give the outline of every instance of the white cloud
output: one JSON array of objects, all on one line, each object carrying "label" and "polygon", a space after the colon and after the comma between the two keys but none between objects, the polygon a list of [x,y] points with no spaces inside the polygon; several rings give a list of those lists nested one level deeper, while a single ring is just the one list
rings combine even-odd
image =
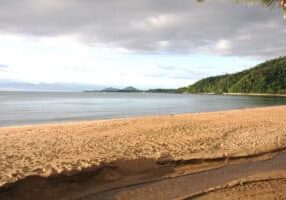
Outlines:
[{"label": "white cloud", "polygon": [[[221,72],[218,67],[214,68],[219,60],[219,66],[225,68],[222,72],[228,72],[233,70],[234,64],[222,58],[212,58],[207,56],[185,55],[155,54],[137,54],[131,53],[122,49],[110,48],[106,46],[99,45],[91,46],[81,43],[73,36],[47,37],[40,38],[36,37],[10,36],[0,34],[0,48],[1,62],[6,64],[5,71],[0,71],[0,79],[13,80],[34,83],[67,83],[90,84],[112,86],[124,86],[133,85],[140,88],[146,88],[161,87],[174,88],[186,85],[206,76]],[[242,66],[252,65],[252,61],[246,60],[239,64],[235,61],[235,65]],[[159,41],[158,44],[163,49],[169,45],[169,41]]]},{"label": "white cloud", "polygon": [[[21,80],[31,82],[69,82],[114,85],[136,85],[146,87],[175,87],[185,85],[202,78],[202,72],[209,72],[210,75],[244,69],[252,66],[258,62],[249,59],[259,57],[259,61],[272,57],[284,55],[286,50],[285,29],[285,21],[282,20],[280,10],[273,9],[269,11],[261,7],[255,7],[247,8],[238,4],[232,4],[227,0],[207,1],[201,4],[188,0],[175,1],[171,0],[130,0],[118,1],[108,0],[102,1],[96,0],[84,1],[72,0],[68,1],[46,0],[25,0],[19,1],[1,0],[0,13],[0,63],[8,66],[0,71],[0,79],[6,79]],[[164,71],[159,66],[172,66],[172,73]],[[236,60],[240,60],[240,63],[227,60],[228,56]],[[187,71],[181,70],[188,67]]]},{"label": "white cloud", "polygon": [[157,44],[160,50],[161,48],[162,50],[168,48],[170,45],[171,44],[170,41],[160,41],[158,42],[157,43]]},{"label": "white cloud", "polygon": [[145,20],[147,24],[154,28],[161,28],[168,27],[174,25],[178,21],[178,17],[174,15],[161,15],[157,16],[148,18]]},{"label": "white cloud", "polygon": [[218,52],[220,54],[226,55],[231,53],[232,45],[231,47],[231,42],[228,40],[222,39],[218,41],[215,48]]}]

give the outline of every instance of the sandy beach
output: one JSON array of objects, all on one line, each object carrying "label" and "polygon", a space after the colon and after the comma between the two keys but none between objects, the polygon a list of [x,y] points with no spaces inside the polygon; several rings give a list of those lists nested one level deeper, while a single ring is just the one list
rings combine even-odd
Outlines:
[{"label": "sandy beach", "polygon": [[[88,173],[104,166],[117,165],[123,173],[105,173],[104,180],[112,181],[121,179],[123,175],[135,175],[139,172],[147,172],[150,177],[159,178],[181,174],[186,174],[218,167],[225,164],[225,160],[245,159],[249,157],[253,158],[281,151],[286,147],[286,106],[247,109],[208,113],[144,117],[125,119],[70,123],[0,128],[0,185],[4,188],[32,176],[42,177],[73,176],[80,173]],[[222,190],[210,194],[210,199],[223,197]],[[180,164],[179,168],[173,168],[169,174],[169,166],[175,163]],[[273,184],[283,182],[281,187],[286,185],[284,179],[279,180],[273,179]],[[164,170],[155,171],[158,167],[154,163],[164,165]],[[238,188],[230,190],[234,193]],[[203,200],[208,197],[199,197]]]}]

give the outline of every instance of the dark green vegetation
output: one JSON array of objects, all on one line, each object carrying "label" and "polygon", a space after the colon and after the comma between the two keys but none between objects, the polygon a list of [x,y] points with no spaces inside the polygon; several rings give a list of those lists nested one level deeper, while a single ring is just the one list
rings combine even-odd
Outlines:
[{"label": "dark green vegetation", "polygon": [[257,93],[280,94],[286,94],[286,57],[282,57],[280,58],[271,60],[261,64],[251,69],[243,71],[238,73],[232,74],[228,74],[220,76],[210,77],[199,81],[192,85],[188,87],[178,89],[180,92],[195,93]]},{"label": "dark green vegetation", "polygon": [[176,89],[150,89],[145,92],[154,93],[178,93],[180,92]]}]

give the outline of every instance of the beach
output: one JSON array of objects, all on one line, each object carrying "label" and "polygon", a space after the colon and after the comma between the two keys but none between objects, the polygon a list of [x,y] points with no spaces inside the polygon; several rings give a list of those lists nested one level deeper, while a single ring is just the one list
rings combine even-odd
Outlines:
[{"label": "beach", "polygon": [[[135,184],[141,181],[158,179],[208,170],[227,165],[228,160],[239,163],[254,159],[265,160],[272,158],[275,153],[283,151],[286,147],[286,106],[277,106],[275,107],[256,108],[204,113],[156,116],[109,120],[78,122],[58,124],[6,127],[0,128],[0,185],[4,190],[0,193],[0,197],[5,193],[5,188],[13,187],[18,182],[30,177],[45,178],[54,177],[63,179],[63,177],[74,177],[79,174],[96,172],[100,169],[110,169],[118,168],[120,172],[113,170],[100,173],[100,177],[95,180],[104,180],[104,187],[99,186],[88,193],[94,193],[107,187],[111,188],[118,181]],[[283,170],[277,169],[271,183],[279,185],[285,175]],[[223,189],[216,193],[211,193],[209,199],[222,197]],[[147,176],[134,178],[141,173]],[[130,176],[135,179],[129,180]],[[261,177],[269,176],[268,172],[266,175]],[[233,194],[236,189],[232,189]],[[9,191],[5,194],[9,196]]]}]

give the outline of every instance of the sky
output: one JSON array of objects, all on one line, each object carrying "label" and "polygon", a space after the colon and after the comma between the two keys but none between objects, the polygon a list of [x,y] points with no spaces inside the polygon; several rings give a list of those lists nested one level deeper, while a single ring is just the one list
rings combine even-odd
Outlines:
[{"label": "sky", "polygon": [[205,77],[228,73],[234,73],[254,66],[259,63],[272,58],[285,55],[286,49],[286,27],[282,15],[282,10],[274,7],[268,8],[258,5],[237,4],[230,0],[208,0],[204,3],[198,3],[194,0],[103,0],[21,0],[16,1],[6,0],[0,0],[0,89],[5,90],[21,88],[20,84],[27,85],[52,85],[49,89],[66,88],[78,90],[91,88],[98,89],[110,86],[117,87],[134,86],[141,89],[156,88],[176,88],[189,85]]}]

